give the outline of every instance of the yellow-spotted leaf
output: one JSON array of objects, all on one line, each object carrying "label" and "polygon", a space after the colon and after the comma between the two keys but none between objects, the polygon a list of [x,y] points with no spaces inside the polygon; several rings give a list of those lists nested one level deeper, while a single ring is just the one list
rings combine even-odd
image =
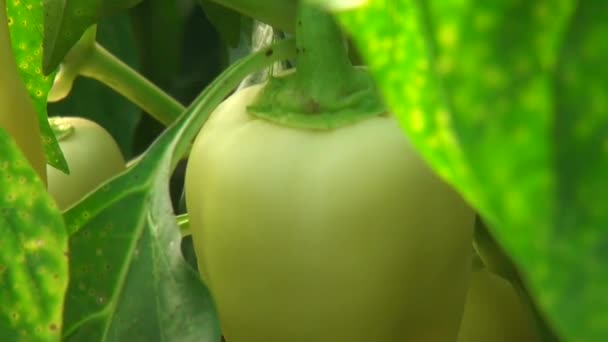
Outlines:
[{"label": "yellow-spotted leaf", "polygon": [[507,0],[485,1],[459,0],[426,1],[420,0],[371,0],[336,15],[354,37],[382,91],[388,105],[399,118],[405,131],[437,172],[457,187],[488,221],[494,234],[519,267],[535,298],[554,329],[567,341],[601,341],[608,338],[608,272],[608,230],[608,81],[605,63],[608,59],[608,2],[600,0]]},{"label": "yellow-spotted leaf", "polygon": [[68,239],[63,220],[59,211],[45,190],[45,187],[9,135],[0,127],[0,341],[59,341],[61,336],[63,303],[68,281]]},{"label": "yellow-spotted leaf", "polygon": [[67,172],[68,167],[54,135],[48,123],[46,103],[48,94],[53,83],[54,73],[45,76],[42,72],[42,56],[43,15],[42,0],[24,0],[16,1],[6,0],[8,22],[13,50],[21,78],[29,94],[33,101],[40,125],[47,162],[54,167]]}]

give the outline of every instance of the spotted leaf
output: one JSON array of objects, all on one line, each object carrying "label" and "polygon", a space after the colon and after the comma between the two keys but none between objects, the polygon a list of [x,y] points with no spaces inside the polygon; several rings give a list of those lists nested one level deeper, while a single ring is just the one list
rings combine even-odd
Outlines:
[{"label": "spotted leaf", "polygon": [[46,156],[49,164],[56,168],[67,172],[68,167],[57,141],[48,123],[46,103],[48,94],[52,86],[55,73],[45,76],[42,72],[42,51],[43,19],[42,2],[34,0],[21,0],[19,1],[7,1],[7,14],[13,51],[18,67],[19,73],[32,100],[38,117]]},{"label": "spotted leaf", "polygon": [[63,301],[68,282],[67,235],[61,214],[46,192],[45,187],[11,138],[4,130],[0,128],[0,299],[0,341],[59,341],[61,337]]},{"label": "spotted leaf", "polygon": [[440,1],[370,0],[366,4],[338,14],[340,21],[355,38],[390,107],[419,150],[439,174],[461,191],[489,222],[493,232],[519,266],[533,294],[556,331],[567,341],[599,341],[608,338],[608,297],[603,293],[608,286],[607,232],[605,226],[608,221],[608,117],[608,77],[604,63],[608,57],[608,3],[600,0],[579,1],[569,0],[493,1],[449,0]]},{"label": "spotted leaf", "polygon": [[170,142],[165,138],[142,160],[124,174],[104,185],[65,214],[66,224],[70,233],[70,283],[66,297],[65,324],[64,336],[71,341],[120,341],[124,340],[151,341],[185,340],[214,342],[219,340],[219,330],[214,307],[207,290],[196,274],[184,260],[180,249],[181,235],[172,211],[167,185],[170,177],[169,165],[172,152],[166,144]]}]

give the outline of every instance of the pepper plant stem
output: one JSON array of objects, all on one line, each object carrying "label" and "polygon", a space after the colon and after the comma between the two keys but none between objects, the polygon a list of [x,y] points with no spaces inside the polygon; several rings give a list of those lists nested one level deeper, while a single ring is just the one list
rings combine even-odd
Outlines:
[{"label": "pepper plant stem", "polygon": [[372,78],[364,69],[354,67],[349,60],[345,40],[338,25],[330,13],[315,5],[303,1],[299,3],[296,26],[296,44],[297,48],[296,63],[296,72],[278,77],[271,78],[262,91],[248,108],[249,113],[255,116],[284,126],[320,130],[333,129],[375,116],[386,113],[386,108]]},{"label": "pepper plant stem", "polygon": [[185,107],[166,93],[112,54],[96,42],[90,55],[82,66],[79,73],[84,76],[95,79],[105,84],[119,93],[140,107],[164,125],[170,125],[185,109]]},{"label": "pepper plant stem", "polygon": [[183,130],[182,135],[183,138],[179,140],[175,148],[174,158],[172,161],[171,170],[174,170],[180,159],[189,151],[192,141],[196,136],[210,115],[217,107],[247,76],[270,66],[275,62],[292,58],[295,54],[295,45],[292,39],[281,41],[252,54],[237,61],[231,65],[225,70],[194,100],[180,120],[173,129]]},{"label": "pepper plant stem", "polygon": [[349,87],[352,83],[352,78],[355,71],[349,59],[344,38],[340,29],[331,15],[319,7],[302,1],[299,5],[298,9],[296,26],[297,64],[297,71],[296,76],[298,86],[303,93],[315,99],[334,97],[338,98],[342,96],[342,90]]},{"label": "pepper plant stem", "polygon": [[9,32],[6,1],[0,0],[0,128],[4,129],[10,134],[42,181],[46,184],[46,157],[43,149],[41,132],[34,105],[19,75],[17,65],[13,53]]}]

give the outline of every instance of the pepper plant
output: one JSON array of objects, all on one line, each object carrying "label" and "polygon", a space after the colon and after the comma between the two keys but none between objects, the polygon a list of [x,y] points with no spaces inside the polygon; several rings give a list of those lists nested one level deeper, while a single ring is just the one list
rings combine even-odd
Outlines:
[{"label": "pepper plant", "polygon": [[457,0],[172,0],[0,0],[0,341],[309,341],[552,341],[602,341],[608,338],[608,272],[608,194],[608,70],[608,3],[600,0]]}]

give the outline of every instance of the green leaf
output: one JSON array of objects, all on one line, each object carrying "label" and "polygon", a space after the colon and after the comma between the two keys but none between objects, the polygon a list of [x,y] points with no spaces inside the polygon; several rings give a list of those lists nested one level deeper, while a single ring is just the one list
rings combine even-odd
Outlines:
[{"label": "green leaf", "polygon": [[43,58],[42,71],[47,74],[55,70],[72,47],[80,38],[85,30],[102,18],[118,13],[123,10],[130,8],[137,4],[142,0],[126,0],[122,1],[110,0],[46,0],[44,3],[44,21]]},{"label": "green leaf", "polygon": [[64,334],[68,341],[120,341],[124,340],[149,341],[219,341],[220,335],[214,307],[208,291],[185,261],[181,253],[181,235],[171,208],[167,186],[170,175],[170,163],[173,156],[172,144],[175,137],[166,135],[145,157],[124,174],[105,185],[65,214],[66,224],[72,235],[70,241],[70,283],[66,299],[65,321],[66,327]]},{"label": "green leaf", "polygon": [[232,66],[196,99],[183,116],[162,134],[138,162],[122,174],[99,187],[96,191],[65,213],[66,226],[72,235],[70,241],[70,281],[66,301],[64,337],[68,340],[85,341],[97,340],[108,341],[136,340],[141,341],[220,341],[220,334],[217,319],[210,294],[197,275],[185,261],[181,251],[181,235],[170,203],[168,186],[170,175],[211,112],[238,84],[245,75],[264,67],[278,59],[292,57],[296,50],[292,41],[263,50]]},{"label": "green leaf", "polygon": [[399,118],[409,137],[437,172],[458,188],[489,222],[494,234],[520,267],[527,283],[554,327],[566,341],[599,341],[608,338],[608,298],[603,294],[608,285],[608,257],[605,250],[607,244],[608,200],[604,194],[608,184],[608,114],[608,75],[604,66],[608,56],[608,3],[600,0],[590,1],[548,0],[483,2],[466,0],[427,1],[391,0],[370,0],[368,4],[337,16],[355,38],[390,107]]},{"label": "green leaf", "polygon": [[[117,142],[126,158],[130,158],[132,154],[133,136],[137,125],[141,117],[141,112],[138,107],[105,85],[97,81],[83,77],[78,77],[75,81],[69,96],[60,102],[48,104],[48,111],[51,116],[75,116],[88,118],[98,123],[108,130]],[[101,20],[97,27],[97,40],[125,63],[136,69],[138,62],[137,53],[133,47],[135,42],[127,15],[120,15]]]},{"label": "green leaf", "polygon": [[234,48],[238,46],[241,38],[241,24],[242,26],[241,14],[209,0],[199,0],[200,5],[203,9],[207,17],[217,30],[224,41],[229,47]]},{"label": "green leaf", "polygon": [[0,128],[0,209],[0,341],[59,341],[62,325],[62,315],[64,295],[68,284],[67,251],[68,237],[60,213],[45,190],[45,187],[11,138],[4,130]]},{"label": "green leaf", "polygon": [[[180,8],[181,4],[177,1],[155,0],[146,0],[129,11],[135,40],[132,46],[137,46],[140,55],[141,73],[152,82],[166,91],[174,80],[181,66],[180,61],[182,54],[182,47],[192,48],[191,44],[187,44],[183,39],[187,14],[193,10]],[[193,45],[201,45],[208,50],[209,46],[206,37],[197,36],[197,40]],[[191,8],[196,8],[194,3]],[[108,47],[107,43],[102,45]]]},{"label": "green leaf", "polygon": [[539,274],[532,280],[541,286],[540,298],[554,316],[556,324],[563,331],[567,340],[600,340],[608,338],[608,299],[605,295],[605,290],[608,286],[608,256],[606,248],[608,241],[606,226],[608,222],[608,176],[608,71],[605,66],[608,56],[608,3],[600,0],[579,1],[561,49],[554,87],[554,123],[552,136],[555,159],[554,170],[556,179],[555,190],[555,215],[552,228],[546,232],[547,258],[534,265]]},{"label": "green leaf", "polygon": [[70,341],[120,341],[124,340],[149,341],[219,341],[219,328],[212,301],[207,290],[182,257],[180,246],[181,237],[172,214],[166,187],[169,174],[166,159],[170,151],[158,149],[125,175],[103,188],[92,197],[66,214],[67,227],[83,226],[70,239],[70,257],[71,281],[66,300],[65,320],[66,324],[65,338]]},{"label": "green leaf", "polygon": [[329,10],[334,11],[339,11],[353,9],[361,6],[367,3],[370,0],[305,0],[311,4],[322,5]]},{"label": "green leaf", "polygon": [[[296,9],[298,1],[294,0],[266,0],[262,1],[252,0],[210,0],[216,3],[234,10],[247,16],[261,21],[281,30],[288,32],[294,32],[295,26],[295,19]],[[198,0],[201,1],[208,1],[206,0]]]},{"label": "green leaf", "polygon": [[549,325],[544,315],[540,312],[536,300],[531,297],[530,292],[527,285],[522,278],[521,272],[515,264],[512,259],[492,234],[479,215],[477,215],[475,225],[475,231],[473,245],[476,252],[474,263],[481,262],[486,269],[508,280],[519,294],[521,299],[530,307],[533,319],[541,335],[541,341],[560,341],[553,328]]},{"label": "green leaf", "polygon": [[67,173],[68,167],[55,137],[49,125],[47,118],[46,100],[54,79],[54,73],[46,76],[42,72],[42,32],[43,10],[41,1],[27,0],[7,1],[7,10],[11,40],[16,62],[19,68],[19,73],[34,104],[40,125],[44,148],[48,164]]}]

